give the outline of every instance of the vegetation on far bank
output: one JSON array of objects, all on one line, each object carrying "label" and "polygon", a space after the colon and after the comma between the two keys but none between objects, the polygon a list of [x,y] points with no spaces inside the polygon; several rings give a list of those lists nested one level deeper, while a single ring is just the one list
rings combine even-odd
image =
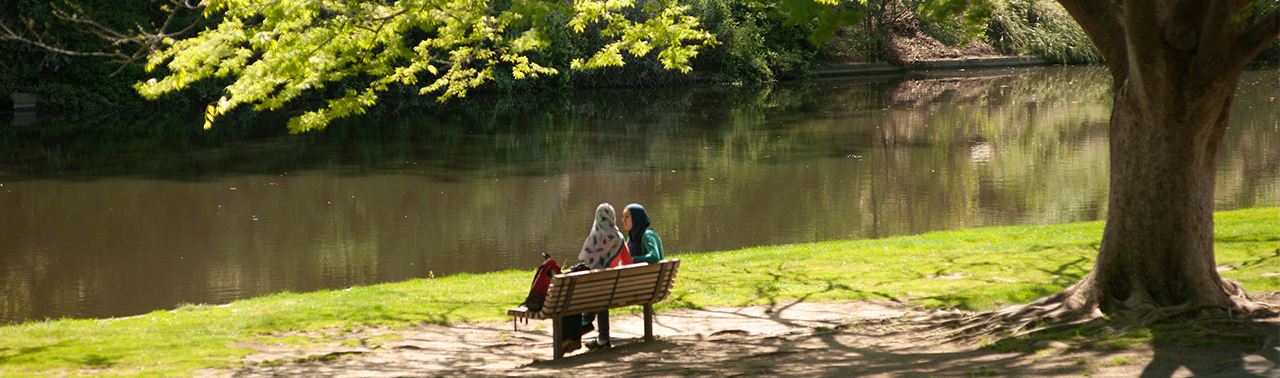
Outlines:
[{"label": "vegetation on far bank", "polygon": [[[523,300],[532,270],[513,270],[486,274],[466,274],[311,293],[282,293],[220,305],[198,304],[128,318],[42,321],[0,327],[0,375],[7,377],[64,374],[148,376],[184,376],[204,367],[234,368],[250,350],[233,346],[240,342],[328,343],[359,328],[379,326],[397,328],[418,324],[508,320],[504,311]],[[658,310],[812,301],[894,300],[922,306],[979,311],[1027,301],[1058,291],[1082,277],[1091,269],[1101,235],[1102,221],[1059,225],[998,227],[930,233],[916,236],[750,248],[736,251],[676,255],[683,260],[676,285],[668,300],[657,305]],[[1216,213],[1216,257],[1223,276],[1240,281],[1251,292],[1280,290],[1280,208],[1259,208]],[[322,336],[263,337],[294,331],[324,330]]]},{"label": "vegetation on far bank", "polygon": [[[818,66],[835,61],[894,61],[893,44],[885,42],[902,33],[923,33],[908,37],[938,40],[949,47],[970,43],[961,20],[935,20],[916,14],[922,0],[854,2],[840,6],[865,16],[862,22],[839,29],[834,39],[814,44],[809,38],[820,25],[813,21],[789,24],[790,12],[782,0],[688,0],[688,13],[698,19],[703,29],[716,35],[719,44],[703,50],[693,61],[694,76],[665,69],[655,60],[630,57],[626,66],[582,71],[569,70],[572,60],[586,58],[609,41],[596,30],[575,33],[568,17],[550,15],[547,21],[550,45],[530,57],[539,64],[559,70],[562,74],[519,80],[501,72],[481,90],[522,93],[583,87],[672,85],[696,80],[720,83],[754,83],[810,76]],[[155,101],[145,101],[134,91],[134,84],[154,76],[135,66],[121,68],[121,64],[104,57],[67,56],[12,41],[2,41],[0,47],[12,53],[0,58],[0,106],[9,104],[8,92],[39,93],[45,113],[147,113],[159,110],[198,109],[220,98],[228,79],[204,80],[179,93],[166,95]],[[998,3],[987,31],[974,43],[989,43],[1009,54],[1038,54],[1059,62],[1098,62],[1086,38],[1055,2],[1012,0]],[[68,21],[53,16],[56,10],[68,11],[68,6],[59,2],[26,0],[0,7],[1,20],[28,20],[47,29],[43,40],[71,50],[92,51],[115,49],[108,42]],[[163,21],[168,14],[149,1],[121,7],[109,0],[78,0],[73,3],[106,26],[120,31]],[[293,101],[295,106],[307,106],[339,95],[350,89],[361,89],[358,76],[313,91]],[[435,95],[418,96],[416,87],[393,88],[382,96],[386,102],[431,103]],[[188,15],[174,22],[193,22],[195,15]],[[206,21],[207,26],[214,26],[217,19]],[[404,107],[400,103],[382,108]]]},{"label": "vegetation on far bank", "polygon": [[[664,69],[658,61],[628,56],[627,65],[580,71],[568,69],[574,60],[586,58],[609,41],[596,30],[575,33],[567,16],[550,15],[547,20],[549,45],[530,56],[538,64],[558,70],[560,74],[516,81],[509,72],[500,72],[479,91],[514,93],[566,91],[581,87],[674,85],[695,82],[745,84],[809,77],[817,68],[831,63],[888,61],[903,64],[913,59],[901,50],[903,44],[925,46],[929,49],[953,50],[971,45],[989,46],[985,51],[1000,54],[1038,56],[1057,63],[1100,63],[1101,57],[1081,29],[1056,2],[1044,0],[995,0],[984,30],[975,30],[960,19],[935,19],[918,14],[924,0],[851,2],[839,5],[840,10],[864,16],[857,23],[826,32],[817,21],[792,23],[792,10],[784,0],[686,0],[687,13],[697,18],[702,28],[716,36],[718,43],[704,48],[692,61],[693,74]],[[133,86],[152,77],[138,65],[124,65],[107,57],[67,56],[22,43],[0,40],[0,49],[9,53],[0,56],[0,112],[11,110],[10,92],[37,93],[41,99],[41,119],[47,122],[90,122],[100,117],[125,118],[160,113],[189,118],[224,95],[229,78],[203,80],[178,93],[168,93],[153,101],[144,100]],[[81,8],[107,29],[128,30],[164,22],[168,14],[155,2],[131,2],[123,5],[113,0],[23,0],[0,5],[0,21],[16,31],[32,26],[42,41],[61,48],[78,51],[112,51],[120,48],[55,13]],[[275,122],[349,91],[362,89],[359,76],[309,91],[261,120],[257,111],[245,109],[224,117],[225,122]],[[392,113],[433,106],[436,95],[419,95],[417,86],[397,85],[382,93],[373,113]],[[1280,63],[1280,40],[1260,55],[1258,62]],[[196,21],[195,14],[185,14],[172,22],[183,25]],[[829,40],[814,42],[815,29],[818,35],[835,35]],[[196,27],[214,27],[218,16]]]}]

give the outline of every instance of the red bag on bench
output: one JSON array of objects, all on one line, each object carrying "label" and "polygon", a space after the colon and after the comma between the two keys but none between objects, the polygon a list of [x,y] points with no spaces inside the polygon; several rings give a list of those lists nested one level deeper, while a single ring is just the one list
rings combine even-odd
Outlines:
[{"label": "red bag on bench", "polygon": [[531,289],[523,304],[530,312],[537,312],[541,310],[549,288],[553,275],[562,273],[558,263],[548,255],[544,254],[545,261],[535,274],[532,282]]}]

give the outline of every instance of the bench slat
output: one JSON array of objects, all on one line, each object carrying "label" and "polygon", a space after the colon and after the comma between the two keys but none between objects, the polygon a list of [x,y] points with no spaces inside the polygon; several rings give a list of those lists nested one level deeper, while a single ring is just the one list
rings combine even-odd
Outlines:
[{"label": "bench slat", "polygon": [[648,281],[628,282],[619,282],[617,286],[598,286],[587,288],[580,287],[575,290],[575,298],[593,297],[599,295],[606,295],[614,291],[621,292],[629,290],[637,290],[646,288],[651,291],[659,284],[656,280],[646,280]]},{"label": "bench slat", "polygon": [[548,297],[544,304],[544,308],[552,309],[556,309],[568,302],[569,303],[576,303],[580,301],[597,299],[600,297],[608,298],[611,293],[621,293],[631,291],[645,291],[651,293],[664,290],[668,290],[672,287],[672,282],[659,282],[655,280],[630,282],[626,283],[621,282],[616,286],[611,286],[579,287],[575,288],[572,301],[568,301],[568,297]]},{"label": "bench slat", "polygon": [[575,296],[582,292],[592,292],[602,290],[611,290],[616,286],[647,285],[652,286],[659,283],[659,277],[656,275],[646,275],[648,276],[626,278],[615,281],[598,281],[590,283],[576,285],[575,290]]},{"label": "bench slat", "polygon": [[654,288],[643,288],[613,293],[602,293],[589,297],[577,297],[570,303],[568,307],[544,308],[544,312],[551,314],[569,314],[585,312],[598,312],[587,309],[599,307],[612,308],[643,304],[652,304],[665,300],[670,291],[670,287],[664,287],[655,292]]},{"label": "bench slat", "polygon": [[[662,278],[661,268],[665,265],[671,265],[668,275],[673,275],[678,267],[679,260],[667,260],[671,262],[628,268],[621,268],[622,272],[619,276],[616,270],[597,270],[586,273],[579,272],[568,275],[556,275],[548,290],[548,299],[563,294],[563,290],[567,287],[569,280],[576,277],[576,286],[579,290],[590,283],[604,284],[600,281],[612,282],[615,278],[624,280],[634,277],[645,277],[652,276]],[[596,274],[598,273],[613,273],[611,274]]]},{"label": "bench slat", "polygon": [[[566,280],[572,277],[577,277],[578,284],[582,284],[600,280],[613,280],[620,270],[623,277],[631,275],[638,275],[648,273],[654,273],[660,271],[664,264],[660,263],[658,264],[651,264],[640,266],[629,267],[601,270],[593,270],[589,272],[576,272],[563,275],[555,275],[553,278],[553,283],[557,280]],[[602,272],[606,272],[609,274],[597,274]]]},{"label": "bench slat", "polygon": [[622,302],[607,306],[585,307],[579,307],[575,305],[573,310],[568,313],[572,313],[601,312],[608,309],[631,306],[635,306],[652,304],[652,300],[638,300],[636,301]]},{"label": "bench slat", "polygon": [[656,295],[652,286],[647,288],[632,288],[625,290],[619,290],[615,292],[608,292],[598,293],[591,295],[577,296],[570,305],[570,310],[578,305],[588,303],[600,303],[609,304],[615,302],[629,301],[639,296],[652,297]]},{"label": "bench slat", "polygon": [[[634,275],[624,276],[614,280],[598,280],[587,282],[576,282],[575,291],[600,287],[611,287],[615,282],[621,284],[645,281],[654,282],[662,278],[658,271],[641,275]],[[561,292],[569,284],[566,282],[548,289],[548,296],[553,295],[554,288],[559,288]]]}]

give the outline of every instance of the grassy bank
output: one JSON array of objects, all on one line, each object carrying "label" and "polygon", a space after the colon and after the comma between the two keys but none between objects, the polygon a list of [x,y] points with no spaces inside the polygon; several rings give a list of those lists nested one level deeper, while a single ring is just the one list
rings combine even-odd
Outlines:
[{"label": "grassy bank", "polygon": [[[755,248],[725,252],[680,255],[683,266],[671,298],[657,308],[761,304],[794,300],[823,301],[895,299],[927,306],[952,306],[967,310],[984,310],[1027,301],[1058,290],[1080,278],[1091,268],[1101,233],[1101,221],[1061,225],[983,228],[877,240],[843,241]],[[183,376],[203,367],[233,367],[251,350],[229,346],[284,331],[325,329],[330,338],[367,326],[403,327],[416,324],[506,320],[505,310],[523,299],[532,270],[474,275],[470,274],[313,293],[284,293],[219,305],[195,305],[128,318],[92,320],[59,320],[0,327],[0,377],[71,375]],[[1280,290],[1280,277],[1261,275],[1280,270],[1280,207],[1217,213],[1216,218],[1218,264],[1233,267],[1222,275],[1240,280],[1250,292]],[[295,343],[329,342],[323,337],[298,336],[283,339]]]}]

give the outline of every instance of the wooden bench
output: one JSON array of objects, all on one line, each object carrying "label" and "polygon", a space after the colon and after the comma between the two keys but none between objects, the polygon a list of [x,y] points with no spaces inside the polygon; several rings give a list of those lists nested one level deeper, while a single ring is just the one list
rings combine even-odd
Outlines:
[{"label": "wooden bench", "polygon": [[564,352],[560,340],[564,337],[560,317],[591,312],[599,312],[614,308],[640,305],[644,306],[644,341],[652,341],[653,304],[665,300],[670,293],[679,264],[679,258],[651,264],[640,263],[619,268],[577,272],[553,277],[542,310],[537,312],[531,312],[523,306],[508,310],[507,314],[514,317],[513,321],[532,319],[553,319],[553,359],[562,359]]}]

